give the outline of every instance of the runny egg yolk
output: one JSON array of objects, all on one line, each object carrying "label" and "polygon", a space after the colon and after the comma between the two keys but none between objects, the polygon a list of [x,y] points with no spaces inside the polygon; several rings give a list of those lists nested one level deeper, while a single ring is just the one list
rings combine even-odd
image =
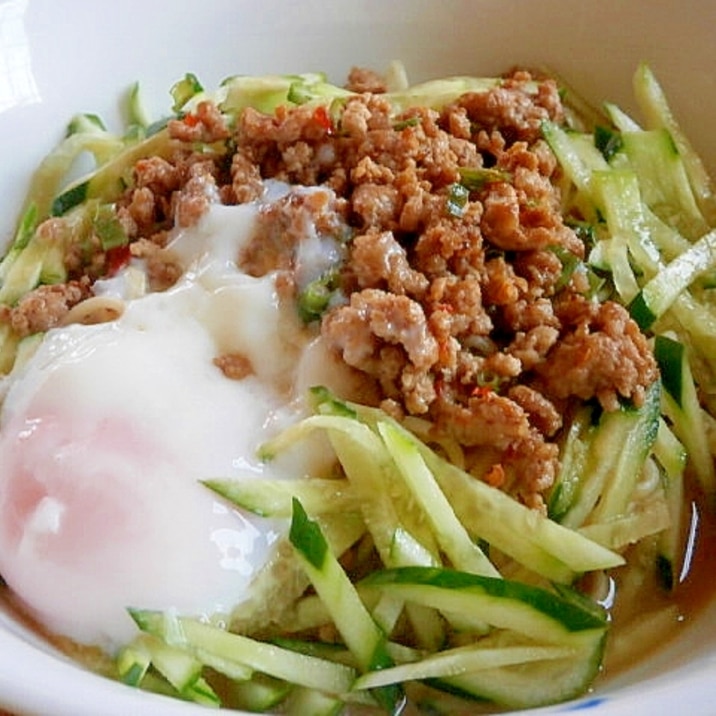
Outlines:
[{"label": "runny egg yolk", "polygon": [[[112,651],[132,637],[134,628],[126,607],[169,609],[196,615],[226,614],[250,594],[252,580],[269,559],[286,523],[243,514],[217,499],[199,480],[214,477],[246,476],[295,477],[325,469],[331,457],[315,449],[291,456],[291,462],[264,465],[254,457],[259,444],[301,415],[298,370],[306,370],[304,353],[321,361],[321,352],[303,340],[292,309],[278,299],[272,274],[258,279],[242,274],[231,260],[251,226],[254,210],[249,207],[215,207],[179,243],[201,247],[186,258],[187,272],[174,289],[133,300],[117,321],[93,326],[76,325],[50,330],[30,360],[12,375],[0,417],[0,574],[32,615],[50,631]],[[227,378],[213,361],[217,354],[226,351],[243,354],[254,370],[240,381]]]}]

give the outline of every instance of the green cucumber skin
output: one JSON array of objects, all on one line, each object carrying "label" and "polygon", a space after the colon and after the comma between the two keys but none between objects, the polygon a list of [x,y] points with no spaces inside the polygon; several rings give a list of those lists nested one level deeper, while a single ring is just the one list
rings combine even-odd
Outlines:
[{"label": "green cucumber skin", "polygon": [[74,186],[64,192],[55,198],[51,206],[51,215],[54,217],[62,216],[70,210],[87,200],[90,181],[88,180]]},{"label": "green cucumber skin", "polygon": [[497,598],[522,602],[548,617],[557,621],[566,629],[573,632],[604,628],[606,624],[606,616],[596,607],[589,610],[541,588],[499,578],[487,577],[444,568],[420,567],[400,567],[374,573],[360,583],[365,586],[376,587],[395,585],[423,586],[454,591],[471,592]]},{"label": "green cucumber skin", "polygon": [[654,344],[654,355],[659,365],[663,388],[671,395],[678,406],[682,408],[683,388],[683,373],[684,345],[680,342],[663,335],[657,335]]},{"label": "green cucumber skin", "polygon": [[[273,677],[311,688],[320,688],[337,694],[349,690],[356,677],[355,670],[347,666],[281,648],[267,642],[259,641],[223,630],[188,618],[174,617],[178,622],[182,648],[187,648],[194,653],[206,652],[216,657],[217,661],[224,660],[231,663],[232,669],[236,666],[262,672]],[[170,642],[175,636],[168,632],[166,614],[160,611],[144,610],[129,610],[130,615],[141,630]],[[227,675],[232,675],[224,670]]]},{"label": "green cucumber skin", "polygon": [[296,550],[317,570],[321,570],[330,551],[328,544],[317,522],[310,520],[298,499],[293,498],[293,515],[289,535],[289,540]]},{"label": "green cucumber skin", "polygon": [[[332,554],[318,523],[309,519],[299,500],[293,499],[293,515],[288,538],[299,555],[305,560],[307,573],[317,592],[326,604],[338,629],[364,671],[385,668],[393,665],[393,661],[387,651],[386,636],[362,605],[353,585]],[[378,703],[389,712],[399,713],[405,700],[404,692],[399,685],[390,685],[377,688],[371,692]],[[330,596],[336,601],[330,603]]]},{"label": "green cucumber skin", "polygon": [[649,330],[656,321],[658,317],[649,305],[642,291],[640,291],[629,304],[628,309],[631,317],[637,324],[641,330],[645,331]]},{"label": "green cucumber skin", "polygon": [[[437,689],[463,697],[482,701],[486,700],[511,709],[529,709],[564,702],[582,696],[600,671],[607,635],[601,635],[582,653],[566,659],[555,660],[559,663],[547,662],[537,667],[533,664],[523,667],[507,667],[482,671],[455,677],[425,681]],[[536,667],[541,673],[535,673]]]}]

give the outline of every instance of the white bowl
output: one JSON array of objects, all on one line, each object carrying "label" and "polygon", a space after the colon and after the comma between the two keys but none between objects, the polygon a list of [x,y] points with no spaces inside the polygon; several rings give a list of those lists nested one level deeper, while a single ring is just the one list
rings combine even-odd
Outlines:
[{"label": "white bowl", "polygon": [[[716,135],[711,128],[716,116],[716,47],[712,34],[716,19],[716,3],[693,0],[500,0],[360,0],[286,2],[282,0],[210,0],[200,5],[190,0],[124,0],[111,6],[91,0],[2,0],[0,10],[0,242],[8,242],[32,168],[60,138],[67,119],[77,111],[97,112],[111,123],[118,121],[118,97],[133,81],[140,80],[151,109],[159,113],[169,106],[168,87],[188,70],[195,73],[209,88],[230,74],[325,70],[339,82],[354,63],[381,69],[394,59],[404,60],[413,81],[449,74],[493,74],[518,64],[553,67],[592,101],[609,99],[632,111],[631,76],[639,61],[648,61],[661,81],[683,125],[709,166],[716,169]],[[41,640],[20,626],[0,604],[0,707],[24,714],[87,716],[189,714],[204,713],[197,707],[138,692],[88,673],[52,652]],[[713,713],[713,680],[716,675],[716,600],[692,623],[685,623],[677,640],[652,658],[619,675],[594,694],[578,702],[538,711],[551,714],[584,709],[599,715],[664,713],[671,708],[693,715]]]}]

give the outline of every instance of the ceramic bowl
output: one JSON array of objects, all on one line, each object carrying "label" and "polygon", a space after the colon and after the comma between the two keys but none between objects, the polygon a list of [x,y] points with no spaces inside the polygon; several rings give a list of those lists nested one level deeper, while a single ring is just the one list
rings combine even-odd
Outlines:
[{"label": "ceramic bowl", "polygon": [[[208,0],[200,5],[190,0],[127,0],[109,5],[91,0],[0,0],[0,242],[9,241],[31,170],[61,137],[67,120],[77,111],[97,112],[111,125],[119,120],[119,98],[130,84],[139,79],[150,111],[160,112],[169,106],[168,87],[190,70],[209,88],[229,75],[323,71],[339,83],[354,64],[383,69],[393,59],[402,59],[413,81],[453,74],[490,75],[517,65],[552,67],[591,101],[611,100],[632,111],[631,77],[639,61],[647,61],[659,77],[686,132],[711,168],[716,170],[716,82],[715,3],[692,0],[406,0],[333,0],[329,3],[312,0]],[[20,625],[0,603],[0,706],[15,713],[49,716],[151,716],[205,713],[199,707],[135,691],[87,672],[53,652],[43,641]],[[716,600],[691,623],[683,624],[678,638],[662,651],[607,682],[581,701],[538,711],[549,714],[584,710],[595,716],[665,713],[673,707],[692,716],[712,714],[716,669]]]}]

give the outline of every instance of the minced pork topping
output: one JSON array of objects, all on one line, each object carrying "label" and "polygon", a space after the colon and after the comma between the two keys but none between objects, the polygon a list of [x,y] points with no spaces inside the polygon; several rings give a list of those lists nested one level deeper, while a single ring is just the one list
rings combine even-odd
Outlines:
[{"label": "minced pork topping", "polygon": [[[378,75],[357,68],[350,74],[348,87],[359,93],[344,100],[339,111],[311,104],[280,108],[271,116],[247,107],[232,127],[214,104],[202,101],[193,113],[168,125],[177,150],[169,159],[154,157],[137,162],[133,183],[119,202],[119,217],[130,239],[128,254],[146,259],[154,291],[168,288],[182,273],[165,247],[173,227],[194,225],[213,201],[234,205],[261,199],[267,179],[326,190],[292,195],[266,206],[257,234],[238,260],[249,273],[284,272],[284,293],[297,299],[299,288],[291,273],[306,214],[323,234],[333,235],[345,248],[337,282],[340,296],[307,330],[319,331],[331,349],[364,377],[372,400],[397,417],[414,416],[427,420],[434,439],[454,439],[462,448],[468,470],[538,510],[559,469],[558,440],[564,416],[577,401],[594,401],[607,411],[617,409],[622,399],[641,404],[646,387],[657,378],[657,368],[646,339],[622,305],[593,298],[585,271],[579,268],[586,244],[561,215],[558,163],[540,133],[543,120],[563,121],[564,111],[556,83],[516,70],[491,90],[463,95],[443,109],[413,108],[395,116]],[[88,294],[88,282],[108,271],[113,258],[97,249],[91,263],[69,254],[70,283],[38,289],[1,317],[16,327],[41,330],[59,322],[66,311]],[[252,371],[238,355],[216,359],[230,377],[240,379]],[[223,143],[227,150],[213,154],[196,150],[196,143]]]}]

